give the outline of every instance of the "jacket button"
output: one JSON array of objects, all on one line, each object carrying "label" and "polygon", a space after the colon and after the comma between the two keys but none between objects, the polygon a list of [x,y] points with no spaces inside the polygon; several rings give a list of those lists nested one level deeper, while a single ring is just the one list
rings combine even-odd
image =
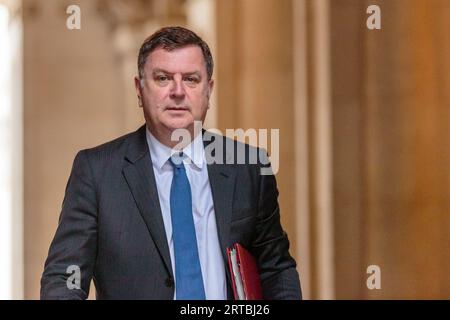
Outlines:
[{"label": "jacket button", "polygon": [[174,286],[174,282],[172,278],[168,277],[170,278],[166,278],[165,283],[166,286],[168,287],[172,287]]}]

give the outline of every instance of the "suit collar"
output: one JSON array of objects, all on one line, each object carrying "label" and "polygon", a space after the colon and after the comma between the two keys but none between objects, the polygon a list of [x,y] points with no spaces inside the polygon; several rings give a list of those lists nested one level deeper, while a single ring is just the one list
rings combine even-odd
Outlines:
[{"label": "suit collar", "polygon": [[130,135],[129,140],[127,152],[125,156],[126,160],[133,164],[140,159],[145,156],[148,151],[147,145],[145,137],[146,125],[143,125],[137,130],[132,134]]}]

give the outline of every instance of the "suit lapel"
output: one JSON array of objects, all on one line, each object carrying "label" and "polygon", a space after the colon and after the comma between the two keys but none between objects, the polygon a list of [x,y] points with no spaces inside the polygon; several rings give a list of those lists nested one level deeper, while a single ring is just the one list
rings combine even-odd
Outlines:
[{"label": "suit lapel", "polygon": [[128,161],[123,168],[123,173],[126,180],[136,202],[138,208],[146,224],[152,238],[163,260],[168,273],[173,277],[169,251],[157,190],[151,159],[146,140],[145,129],[145,125],[138,130],[136,134],[130,137],[131,139],[126,157]]},{"label": "suit lapel", "polygon": [[[235,186],[235,171],[232,165],[226,165],[225,160],[227,157],[224,146],[224,164],[215,163],[211,163],[207,160],[208,175],[211,188],[218,231],[219,240],[224,261],[227,278],[230,285],[231,281],[231,275],[228,267],[227,248],[229,246],[230,232],[230,225],[232,209],[232,204]],[[212,134],[204,130],[204,145],[206,147],[212,142],[208,136]],[[214,139],[222,139],[223,143],[226,139],[220,136],[213,135]]]}]

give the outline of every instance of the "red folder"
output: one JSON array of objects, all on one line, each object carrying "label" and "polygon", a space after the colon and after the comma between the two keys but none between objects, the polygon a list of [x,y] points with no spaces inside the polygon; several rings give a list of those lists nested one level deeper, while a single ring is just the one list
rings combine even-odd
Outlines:
[{"label": "red folder", "polygon": [[238,243],[227,249],[227,253],[234,294],[235,300],[263,300],[262,289],[257,264],[254,258],[243,246]]}]

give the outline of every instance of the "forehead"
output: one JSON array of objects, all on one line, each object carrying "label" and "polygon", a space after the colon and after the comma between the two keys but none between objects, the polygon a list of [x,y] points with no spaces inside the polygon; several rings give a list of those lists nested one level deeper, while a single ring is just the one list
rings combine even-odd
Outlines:
[{"label": "forehead", "polygon": [[206,73],[206,66],[201,48],[197,46],[188,46],[180,48],[169,51],[162,48],[158,48],[151,52],[147,58],[145,69],[151,71],[157,68],[174,73],[179,72],[192,72],[197,71]]}]

